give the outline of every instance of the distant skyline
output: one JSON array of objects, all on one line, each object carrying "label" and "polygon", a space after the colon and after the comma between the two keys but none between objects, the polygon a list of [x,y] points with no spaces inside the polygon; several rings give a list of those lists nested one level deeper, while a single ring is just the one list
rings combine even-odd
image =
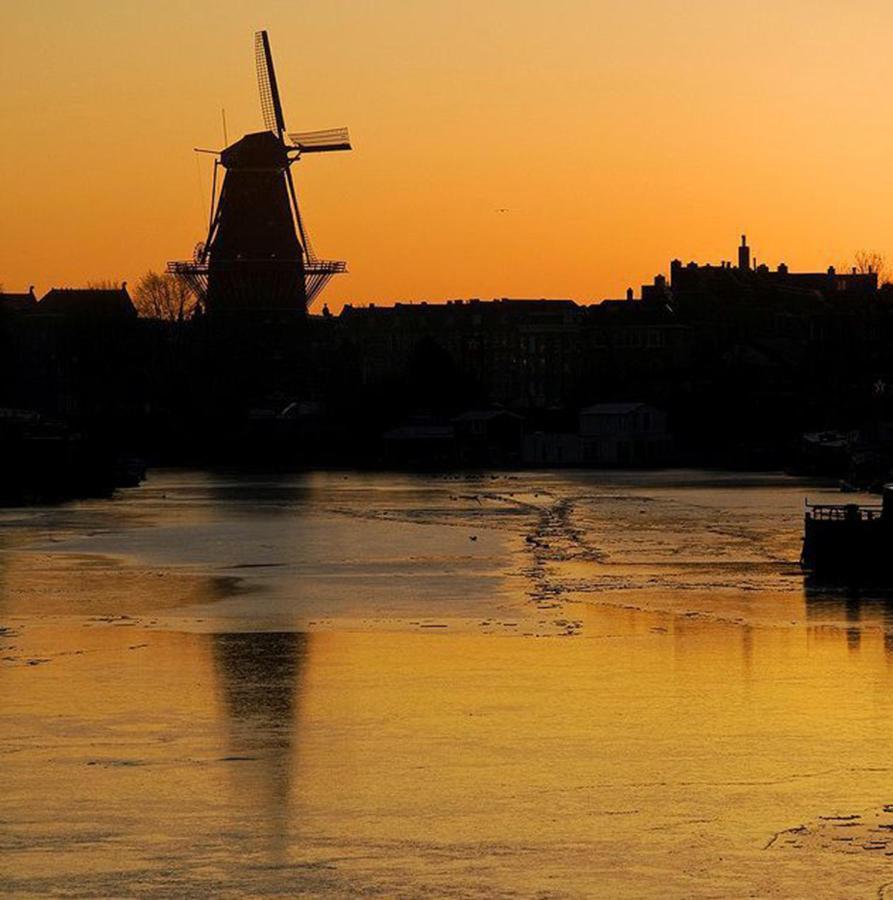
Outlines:
[{"label": "distant skyline", "polygon": [[872,0],[845,5],[829,0],[587,2],[583,0],[415,0],[328,0],[324,3],[132,2],[39,0],[3,5],[0,110],[7,138],[0,147],[0,281],[7,290],[46,289],[104,279],[135,281],[148,269],[162,270],[169,259],[186,258],[207,227],[211,164],[192,147],[222,147],[221,107],[226,109],[229,139],[261,129],[254,72],[253,34],[269,28],[288,125],[292,131],[349,125],[355,151],[305,159],[294,169],[304,214],[319,254],[348,261],[351,272],[331,284],[315,307],[459,297],[555,297],[593,303],[649,281],[675,257],[713,263],[733,258],[739,235],[746,231],[758,261],[809,271],[846,263],[862,248],[893,256],[892,129],[885,114],[893,69],[887,46],[893,30],[893,6]]}]

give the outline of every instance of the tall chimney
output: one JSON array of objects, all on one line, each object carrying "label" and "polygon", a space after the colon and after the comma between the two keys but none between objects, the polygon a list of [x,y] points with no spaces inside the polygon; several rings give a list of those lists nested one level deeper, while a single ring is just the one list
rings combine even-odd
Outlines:
[{"label": "tall chimney", "polygon": [[738,250],[738,268],[741,270],[748,270],[750,267],[750,249],[747,244],[746,235],[741,235],[741,245]]}]

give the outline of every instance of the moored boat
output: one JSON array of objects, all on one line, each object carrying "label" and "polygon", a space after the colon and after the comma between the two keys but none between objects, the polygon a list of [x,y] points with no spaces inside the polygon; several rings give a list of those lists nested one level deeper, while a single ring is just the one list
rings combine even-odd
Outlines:
[{"label": "moored boat", "polygon": [[854,582],[865,581],[875,582],[887,576],[893,584],[891,553],[893,546],[893,485],[885,485],[881,504],[816,504],[806,503],[803,546],[801,560],[802,567],[815,575]]}]

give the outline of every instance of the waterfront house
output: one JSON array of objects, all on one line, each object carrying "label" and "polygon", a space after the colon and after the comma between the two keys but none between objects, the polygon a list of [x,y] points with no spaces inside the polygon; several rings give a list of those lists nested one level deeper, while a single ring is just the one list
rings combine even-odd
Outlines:
[{"label": "waterfront house", "polygon": [[520,463],[523,426],[523,417],[504,409],[491,409],[489,410],[470,410],[452,419],[456,440],[458,456],[461,464],[467,465],[500,466]]},{"label": "waterfront house", "polygon": [[660,465],[669,461],[672,449],[672,438],[668,430],[666,413],[640,401],[617,403],[601,403],[582,409],[579,416],[579,430],[582,446],[583,460],[586,464],[612,466],[637,466]]}]

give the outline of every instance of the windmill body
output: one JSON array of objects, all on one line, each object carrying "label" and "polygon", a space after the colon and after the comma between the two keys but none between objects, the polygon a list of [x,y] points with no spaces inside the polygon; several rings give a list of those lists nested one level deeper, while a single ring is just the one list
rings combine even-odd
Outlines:
[{"label": "windmill body", "polygon": [[[313,251],[302,220],[290,168],[303,154],[352,149],[346,129],[287,134],[285,126],[267,32],[258,32],[255,43],[258,81],[266,131],[249,134],[220,152],[215,162],[211,220],[206,241],[198,246],[193,261],[169,263],[168,271],[183,278],[198,296],[206,312],[215,315],[252,311],[304,311],[333,275],[346,271],[345,262],[320,260]],[[225,173],[218,198],[216,190],[218,168]]]},{"label": "windmill body", "polygon": [[221,152],[220,161],[225,173],[215,215],[207,241],[207,305],[210,312],[236,311],[241,309],[302,310],[306,307],[304,251],[297,232],[285,173],[289,164],[285,147],[270,131],[247,135]]}]

